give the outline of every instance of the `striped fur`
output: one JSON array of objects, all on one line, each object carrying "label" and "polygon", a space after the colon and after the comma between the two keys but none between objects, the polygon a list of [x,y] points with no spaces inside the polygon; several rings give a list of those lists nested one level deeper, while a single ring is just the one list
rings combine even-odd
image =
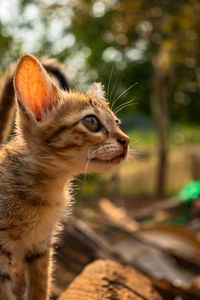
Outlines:
[{"label": "striped fur", "polygon": [[[102,88],[97,85],[84,94],[78,92],[61,90],[52,82],[43,68],[34,57],[25,55],[18,65],[15,77],[15,86],[17,101],[16,135],[9,143],[3,145],[0,154],[0,299],[5,300],[23,299],[23,291],[18,288],[13,289],[18,292],[18,296],[13,294],[12,281],[13,276],[11,262],[18,271],[21,283],[25,287],[23,271],[27,271],[28,279],[26,294],[26,300],[48,300],[50,293],[50,281],[52,254],[51,246],[55,235],[60,229],[60,223],[69,211],[71,202],[70,183],[73,178],[80,173],[93,172],[106,172],[115,169],[126,158],[129,139],[121,130],[116,122],[116,118],[106,102],[102,98],[102,93],[96,89]],[[89,115],[95,116],[99,121],[101,128],[97,133],[86,128],[82,120]]]}]

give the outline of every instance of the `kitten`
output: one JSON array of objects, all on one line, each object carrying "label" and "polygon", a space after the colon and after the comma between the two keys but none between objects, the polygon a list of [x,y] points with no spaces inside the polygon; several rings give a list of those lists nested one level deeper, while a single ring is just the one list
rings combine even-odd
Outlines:
[{"label": "kitten", "polygon": [[26,299],[31,300],[45,300],[49,298],[51,263],[52,251],[51,247],[53,237],[59,229],[59,225],[70,205],[70,181],[78,174],[88,172],[106,172],[114,169],[127,157],[129,138],[120,129],[119,121],[106,103],[101,85],[96,83],[84,94],[72,91],[62,91],[53,83],[40,63],[32,55],[24,55],[19,63],[15,74],[14,83],[17,107],[16,136],[7,144],[3,145],[0,155],[0,300],[16,300],[12,286],[12,265],[26,272],[28,281]]}]

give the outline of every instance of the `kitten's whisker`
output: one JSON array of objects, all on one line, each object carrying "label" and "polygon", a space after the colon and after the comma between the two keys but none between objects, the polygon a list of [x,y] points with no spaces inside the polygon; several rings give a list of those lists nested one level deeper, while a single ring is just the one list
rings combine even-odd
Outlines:
[{"label": "kitten's whisker", "polygon": [[133,101],[136,99],[134,98],[125,103],[120,104],[115,110],[114,113],[116,114],[120,111],[126,107],[131,106]]},{"label": "kitten's whisker", "polygon": [[76,80],[73,80],[72,82],[75,88],[76,89],[81,93],[83,93],[82,88],[81,90],[80,86]]},{"label": "kitten's whisker", "polygon": [[88,159],[90,160],[94,154],[95,154],[99,151],[100,151],[105,148],[105,145],[101,145],[103,146],[99,147],[95,150],[89,155],[89,151],[88,154]]},{"label": "kitten's whisker", "polygon": [[136,161],[136,157],[134,156],[129,155],[131,156],[129,156],[128,154],[127,160],[128,162],[135,161]]},{"label": "kitten's whisker", "polygon": [[[119,93],[120,88],[121,84],[121,79],[118,84],[118,86],[115,92],[114,98],[113,103],[115,99]],[[113,105],[114,107],[114,102]]]},{"label": "kitten's whisker", "polygon": [[74,89],[77,90],[78,89],[74,81],[71,81],[71,85],[72,84]]},{"label": "kitten's whisker", "polygon": [[114,67],[114,63],[112,66],[111,72],[109,77],[108,86],[106,94],[106,97],[109,98],[109,95],[110,85],[112,77]]},{"label": "kitten's whisker", "polygon": [[113,105],[114,107],[114,105],[121,96],[122,96],[129,90],[137,84],[137,82],[133,84],[123,92],[114,100]]},{"label": "kitten's whisker", "polygon": [[121,108],[118,110],[117,111],[115,114],[117,114],[118,113],[126,107],[128,107],[132,105],[130,104],[126,106]]},{"label": "kitten's whisker", "polygon": [[[112,98],[113,92],[117,83],[119,79],[118,77],[115,82],[111,91],[110,99],[111,103],[111,111],[113,107],[113,102]],[[118,88],[119,90],[119,87]]]},{"label": "kitten's whisker", "polygon": [[[87,175],[87,171],[89,166],[90,160],[88,159],[86,163],[85,169],[84,172],[83,185],[85,185]],[[88,157],[89,155],[89,149],[88,151]]]},{"label": "kitten's whisker", "polygon": [[139,154],[139,151],[133,149],[129,149],[129,153],[134,154]]},{"label": "kitten's whisker", "polygon": [[132,101],[136,98],[135,97],[133,98],[128,101],[124,103],[120,103],[122,104],[118,105],[118,107],[116,107],[116,109],[114,111],[118,110],[117,109],[127,105],[131,103],[132,102],[134,102]]},{"label": "kitten's whisker", "polygon": [[133,145],[137,144],[142,141],[139,139],[138,139],[133,141]]},{"label": "kitten's whisker", "polygon": [[85,184],[86,179],[87,175],[87,171],[89,166],[89,164],[91,161],[91,157],[98,151],[104,148],[104,146],[102,146],[96,149],[96,150],[91,153],[90,154],[90,150],[88,150],[88,160],[87,160],[84,172],[84,177],[83,184]]}]

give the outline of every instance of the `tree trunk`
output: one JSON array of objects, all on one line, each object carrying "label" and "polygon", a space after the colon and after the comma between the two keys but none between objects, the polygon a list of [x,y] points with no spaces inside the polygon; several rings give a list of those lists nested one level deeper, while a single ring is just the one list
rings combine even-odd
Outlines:
[{"label": "tree trunk", "polygon": [[158,152],[159,158],[157,170],[157,175],[156,190],[156,194],[159,196],[163,196],[165,191],[166,181],[167,177],[167,173],[168,155],[168,151],[167,140],[165,144],[160,143]]},{"label": "tree trunk", "polygon": [[158,161],[156,181],[156,194],[163,197],[165,189],[167,172],[168,152],[169,125],[170,124],[169,109],[169,102],[171,91],[172,81],[172,70],[170,62],[170,53],[166,52],[160,49],[152,61],[153,74],[152,77],[152,91],[151,95],[150,100],[151,109],[159,142],[158,149]]}]

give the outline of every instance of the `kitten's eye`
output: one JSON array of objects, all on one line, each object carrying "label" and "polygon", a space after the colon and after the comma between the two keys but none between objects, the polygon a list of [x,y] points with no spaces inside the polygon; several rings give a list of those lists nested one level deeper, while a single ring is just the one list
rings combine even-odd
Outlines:
[{"label": "kitten's eye", "polygon": [[116,120],[117,127],[118,126],[121,130],[121,124],[119,120]]},{"label": "kitten's eye", "polygon": [[96,132],[100,130],[101,129],[101,125],[100,125],[98,120],[93,116],[88,116],[84,118],[83,117],[82,121],[85,127],[91,131]]}]

